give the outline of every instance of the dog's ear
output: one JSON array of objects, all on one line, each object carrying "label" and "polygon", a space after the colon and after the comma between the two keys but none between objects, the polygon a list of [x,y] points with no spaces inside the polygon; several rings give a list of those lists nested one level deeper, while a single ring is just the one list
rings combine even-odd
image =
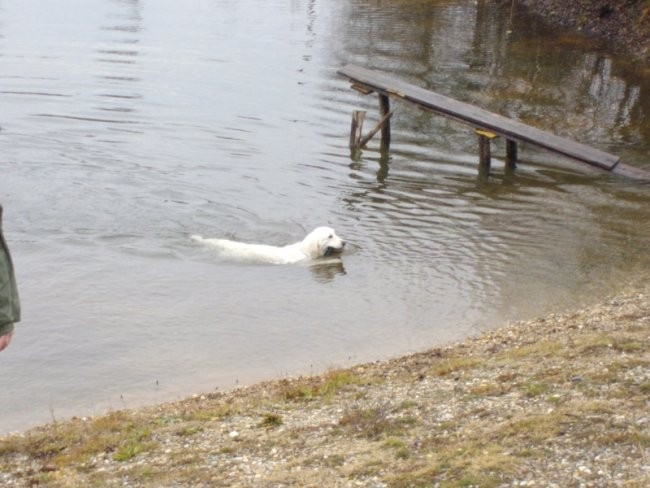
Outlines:
[{"label": "dog's ear", "polygon": [[324,256],[323,255],[327,246],[327,239],[323,237],[323,232],[322,228],[317,228],[305,237],[301,244],[302,251],[308,256],[313,259]]},{"label": "dog's ear", "polygon": [[310,235],[302,241],[302,246],[303,250],[310,258],[314,258],[321,257],[323,253],[322,244],[321,239],[316,238],[316,236]]}]

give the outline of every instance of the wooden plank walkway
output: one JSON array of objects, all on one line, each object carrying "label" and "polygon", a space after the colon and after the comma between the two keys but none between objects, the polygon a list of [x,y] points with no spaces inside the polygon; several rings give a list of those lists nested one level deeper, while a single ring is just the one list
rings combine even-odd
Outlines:
[{"label": "wooden plank walkway", "polygon": [[532,144],[565,156],[608,171],[614,170],[621,160],[618,156],[600,150],[556,135],[458,100],[453,99],[408,83],[379,72],[354,65],[349,64],[338,70],[339,74],[351,80],[355,88],[366,93],[376,92],[383,96],[403,99],[471,126],[476,129],[487,131],[503,136],[508,142],[508,149],[513,150],[516,159],[516,146],[513,142],[522,142]]}]

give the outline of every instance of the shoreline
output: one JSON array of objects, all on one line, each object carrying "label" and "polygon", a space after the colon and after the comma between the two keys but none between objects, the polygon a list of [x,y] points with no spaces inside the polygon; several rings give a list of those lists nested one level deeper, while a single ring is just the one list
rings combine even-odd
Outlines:
[{"label": "shoreline", "polygon": [[[619,1],[601,0],[577,0],[570,2],[559,0],[516,0],[517,4],[540,18],[543,23],[560,28],[576,30],[610,45],[616,52],[627,55],[647,65],[650,61],[650,3],[644,0]],[[498,0],[503,3],[513,0]]]},{"label": "shoreline", "polygon": [[50,424],[0,439],[0,484],[10,487],[32,486],[36,483],[51,486],[371,486],[382,487],[479,485],[552,486],[646,486],[650,481],[650,420],[647,412],[650,387],[650,286],[641,283],[595,306],[576,311],[507,325],[450,345],[407,356],[329,371],[317,376],[269,381],[225,392],[197,395],[180,401]]}]

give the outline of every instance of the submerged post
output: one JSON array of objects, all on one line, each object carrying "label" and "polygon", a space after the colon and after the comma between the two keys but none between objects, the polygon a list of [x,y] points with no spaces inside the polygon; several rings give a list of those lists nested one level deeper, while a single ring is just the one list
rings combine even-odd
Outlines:
[{"label": "submerged post", "polygon": [[350,137],[349,146],[352,152],[357,150],[360,146],[363,124],[366,112],[359,110],[355,110],[352,114],[351,130]]},{"label": "submerged post", "polygon": [[506,169],[512,170],[516,168],[517,156],[517,142],[510,139],[506,139]]},{"label": "submerged post", "polygon": [[476,134],[478,135],[479,151],[479,172],[486,174],[489,174],[491,163],[491,154],[490,141],[498,136],[497,134],[487,131],[479,129],[475,129]]},{"label": "submerged post", "polygon": [[380,117],[386,120],[381,129],[381,145],[382,149],[388,149],[390,145],[391,134],[390,127],[390,115],[389,117],[390,109],[390,101],[388,96],[380,93],[379,96],[380,113]]},{"label": "submerged post", "polygon": [[479,145],[479,171],[487,174],[490,170],[491,164],[491,160],[490,141],[487,137],[483,135],[478,135]]}]

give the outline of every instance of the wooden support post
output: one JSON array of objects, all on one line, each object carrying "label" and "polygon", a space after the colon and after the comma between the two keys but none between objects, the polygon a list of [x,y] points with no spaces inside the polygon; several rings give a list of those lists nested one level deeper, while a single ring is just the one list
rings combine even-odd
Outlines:
[{"label": "wooden support post", "polygon": [[389,123],[389,119],[393,114],[395,110],[392,110],[382,118],[378,123],[367,135],[363,137],[359,143],[360,148],[361,147],[365,146],[380,129],[383,129],[384,125]]},{"label": "wooden support post", "polygon": [[490,141],[498,136],[497,134],[487,131],[479,129],[475,129],[476,134],[478,135],[479,151],[479,172],[488,175],[490,171],[491,161],[491,156]]},{"label": "wooden support post", "polygon": [[366,112],[359,110],[355,110],[352,114],[351,130],[350,137],[349,146],[352,152],[356,151],[360,147],[360,143],[363,125],[364,120]]},{"label": "wooden support post", "polygon": [[379,94],[380,115],[382,119],[386,118],[386,122],[381,128],[381,147],[384,149],[388,149],[390,145],[391,134],[389,117],[390,111],[390,101],[388,95]]},{"label": "wooden support post", "polygon": [[517,158],[517,142],[510,139],[506,139],[506,168],[512,170],[516,168]]},{"label": "wooden support post", "polygon": [[484,173],[489,174],[491,165],[490,139],[482,135],[478,135],[479,145],[479,171]]}]

